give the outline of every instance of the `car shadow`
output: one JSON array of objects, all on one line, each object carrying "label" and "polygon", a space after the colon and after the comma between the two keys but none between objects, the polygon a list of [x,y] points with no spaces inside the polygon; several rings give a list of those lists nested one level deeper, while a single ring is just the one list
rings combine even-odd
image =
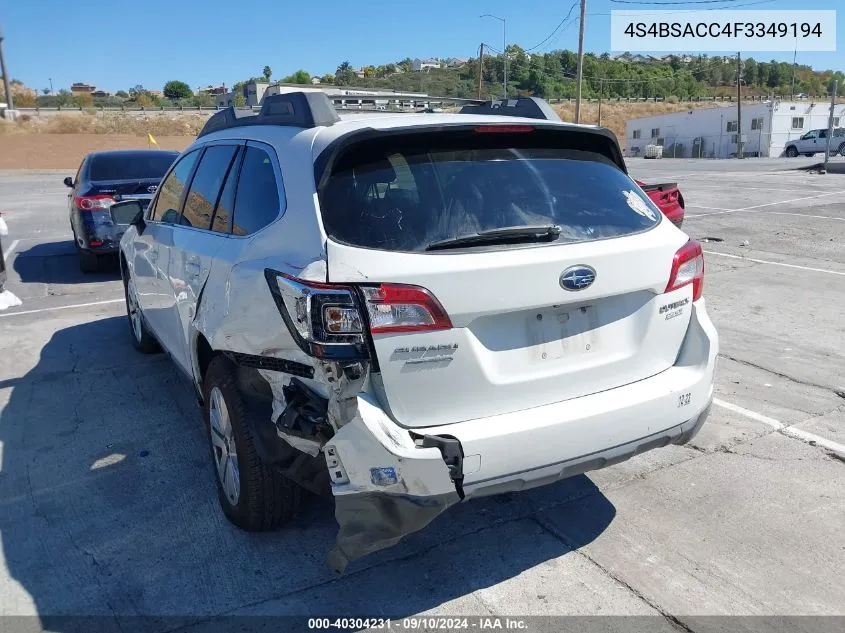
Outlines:
[{"label": "car shadow", "polygon": [[13,267],[22,283],[67,284],[83,284],[115,280],[120,277],[117,253],[100,256],[98,271],[93,273],[81,273],[78,257],[73,239],[61,241],[40,243],[24,251],[19,251],[15,257]]},{"label": "car shadow", "polygon": [[[252,615],[377,614],[399,617],[430,611],[482,589],[510,581],[536,566],[561,557],[597,538],[615,518],[615,508],[585,475],[526,492],[476,500],[452,508],[419,533],[408,536],[396,546],[352,563],[344,576],[335,579],[325,561],[337,533],[331,500],[311,497],[293,523],[274,533],[247,533],[232,526],[219,511],[205,431],[191,389],[163,355],[143,356],[132,348],[125,316],[94,320],[54,331],[25,375],[0,361],[0,540],[7,573],[15,581],[4,583],[4,613],[38,614],[44,628],[55,631],[122,630],[163,631],[185,626],[204,628],[222,614]],[[565,535],[551,533],[537,516],[554,511],[556,525],[567,525]],[[298,622],[274,620],[272,630],[293,630]],[[0,360],[17,342],[0,338]]]}]

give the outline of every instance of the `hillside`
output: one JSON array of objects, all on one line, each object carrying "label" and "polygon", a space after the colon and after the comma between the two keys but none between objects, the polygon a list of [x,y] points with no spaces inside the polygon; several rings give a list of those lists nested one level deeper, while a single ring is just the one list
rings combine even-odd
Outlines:
[{"label": "hillside", "polygon": [[[584,80],[583,93],[585,97],[677,97],[681,99],[732,94],[736,91],[736,57],[703,56],[683,57],[670,56],[662,60],[633,61],[623,56],[615,59],[606,54],[586,54],[584,60]],[[362,70],[364,77],[359,77],[347,61],[340,64],[334,76],[324,76],[322,80],[337,84],[427,93],[432,95],[475,98],[478,91],[478,59],[474,58],[459,67],[435,68],[413,72],[409,59],[376,67],[367,65]],[[533,95],[547,98],[574,97],[576,89],[577,53],[567,50],[530,55],[517,45],[508,47],[508,96]],[[796,65],[793,81],[793,65],[785,62],[764,62],[748,58],[742,62],[743,93],[756,95],[805,93],[822,96],[830,90],[834,79],[838,79],[840,95],[845,95],[845,73],[832,70],[817,71],[808,66]],[[504,73],[504,56],[488,55],[483,60],[482,97],[500,96]]]}]

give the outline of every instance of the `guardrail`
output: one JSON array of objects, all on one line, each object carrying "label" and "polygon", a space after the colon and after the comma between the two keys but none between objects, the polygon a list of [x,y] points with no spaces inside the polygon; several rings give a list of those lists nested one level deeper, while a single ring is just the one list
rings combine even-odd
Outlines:
[{"label": "guardrail", "polygon": [[[455,107],[478,101],[474,99],[451,97],[425,97],[398,94],[390,96],[368,95],[330,95],[339,110],[386,110],[397,108],[401,110],[425,107]],[[36,114],[64,112],[135,113],[212,113],[226,108],[223,106],[157,106],[153,107],[101,106],[66,106],[44,107],[16,107],[19,112]],[[588,103],[600,102],[609,103],[666,102],[668,98],[656,96],[654,97],[612,97],[583,99]],[[828,100],[829,96],[821,95],[798,99],[794,99],[781,95],[752,95],[742,97],[742,102],[761,102],[773,99],[780,100],[797,100],[810,102],[823,99]],[[689,98],[677,100],[678,103],[721,102],[735,102],[737,97],[730,95]],[[552,104],[575,103],[576,99],[572,97],[546,98]],[[255,110],[260,106],[241,108]],[[347,102],[342,106],[338,102]]]}]

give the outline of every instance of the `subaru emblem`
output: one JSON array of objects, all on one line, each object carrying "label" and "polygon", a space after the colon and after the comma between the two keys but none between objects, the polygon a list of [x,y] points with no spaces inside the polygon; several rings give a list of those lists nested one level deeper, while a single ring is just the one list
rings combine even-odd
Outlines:
[{"label": "subaru emblem", "polygon": [[596,272],[592,267],[584,265],[577,265],[566,269],[561,275],[559,282],[562,288],[569,291],[576,291],[584,289],[590,286],[594,281],[596,277]]},{"label": "subaru emblem", "polygon": [[147,188],[147,191],[154,194],[157,190],[158,187],[156,185],[152,185]]}]

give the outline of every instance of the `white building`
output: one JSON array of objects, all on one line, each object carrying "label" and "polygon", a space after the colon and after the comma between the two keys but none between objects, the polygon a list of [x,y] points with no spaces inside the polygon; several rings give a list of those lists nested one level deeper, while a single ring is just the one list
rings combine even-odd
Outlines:
[{"label": "white building", "polygon": [[437,69],[441,68],[441,63],[436,59],[431,58],[425,59],[417,59],[412,60],[412,71],[420,71],[430,69],[432,68]]},{"label": "white building", "polygon": [[[742,129],[738,132],[736,103],[720,106],[634,119],[627,121],[624,145],[628,156],[643,155],[648,144],[663,145],[663,157],[693,157],[726,158],[737,153],[738,133],[742,134],[743,154],[747,156],[781,156],[786,142],[800,137],[812,129],[827,129],[830,106],[829,102],[786,102],[742,103]],[[840,127],[840,122],[845,123],[845,105],[839,104],[834,107],[834,127]]]}]

